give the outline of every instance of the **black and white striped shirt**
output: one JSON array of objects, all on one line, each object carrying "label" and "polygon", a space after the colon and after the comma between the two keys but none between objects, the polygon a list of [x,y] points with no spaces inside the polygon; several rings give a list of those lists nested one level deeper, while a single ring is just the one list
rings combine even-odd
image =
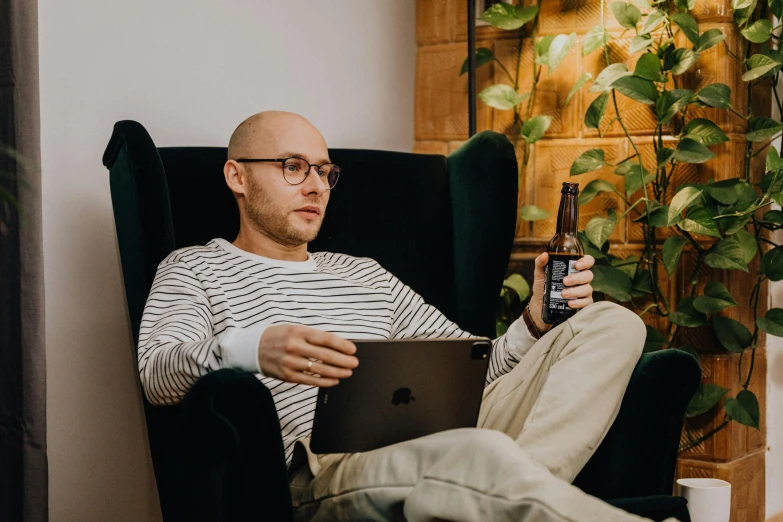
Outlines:
[{"label": "black and white striped shirt", "polygon": [[[325,252],[311,253],[305,262],[273,260],[247,252],[222,239],[214,239],[205,246],[188,247],[175,251],[160,263],[143,314],[139,336],[138,359],[140,375],[147,398],[154,404],[173,404],[179,402],[198,379],[209,372],[224,368],[236,368],[255,372],[272,393],[281,426],[287,461],[290,461],[295,441],[311,434],[318,388],[306,385],[283,382],[260,373],[257,353],[259,341],[265,328],[277,324],[299,324],[330,332],[348,339],[466,337],[470,336],[372,259]],[[516,321],[505,335],[495,340],[486,383],[511,370],[535,342],[522,321]]]}]

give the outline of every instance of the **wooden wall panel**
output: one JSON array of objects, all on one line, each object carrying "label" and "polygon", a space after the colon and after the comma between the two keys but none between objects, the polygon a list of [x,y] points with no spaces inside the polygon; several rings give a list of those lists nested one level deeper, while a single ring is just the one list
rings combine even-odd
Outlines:
[{"label": "wooden wall panel", "polygon": [[[466,46],[460,42],[419,47],[417,61],[415,108],[415,136],[417,140],[449,140],[468,139],[468,130],[467,75],[459,75],[460,69],[467,56]],[[491,128],[491,110],[484,103],[477,103],[477,125],[479,131]],[[477,86],[479,92],[491,83],[493,66],[489,65],[478,69]],[[491,47],[491,42],[481,42],[481,46]]]},{"label": "wooden wall panel", "polygon": [[[573,160],[589,148],[604,148],[607,162],[617,163],[633,154],[633,148],[616,121],[602,138],[582,123],[585,110],[598,94],[587,92],[588,84],[566,105],[564,100],[577,78],[587,71],[595,77],[605,65],[603,51],[596,51],[583,58],[578,44],[550,78],[545,67],[531,115],[549,114],[554,119],[547,135],[531,147],[528,167],[519,169],[519,207],[532,203],[549,211],[553,217],[533,223],[519,220],[509,269],[530,275],[533,259],[544,250],[554,231],[562,181],[578,181],[582,188],[593,179],[606,179],[624,193],[624,178],[613,174],[614,166],[572,178],[568,175]],[[449,154],[467,139],[467,78],[458,74],[466,55],[467,19],[466,2],[459,0],[417,0],[417,59],[415,105],[415,152]],[[762,421],[761,431],[733,423],[702,444],[680,456],[678,476],[717,477],[732,481],[734,493],[732,522],[763,522],[766,389],[766,336],[762,331],[758,340],[756,367],[750,389],[759,397]],[[741,176],[745,169],[745,120],[725,110],[693,108],[687,117],[706,117],[718,123],[731,140],[711,148],[718,158],[700,165],[680,164],[673,175],[671,189],[656,198],[668,205],[680,184],[705,183]],[[750,92],[741,78],[741,67],[722,44],[704,52],[695,67],[666,87],[697,89],[718,81],[732,88],[732,104],[741,114],[747,112],[748,96],[752,96],[752,115],[769,116],[771,92],[766,82],[757,82]],[[719,344],[711,328],[680,328],[674,345],[690,345],[700,352],[705,381],[729,388],[731,397],[739,391],[740,357],[726,352]],[[601,21],[600,0],[549,0],[543,1],[538,36],[576,32],[578,39]],[[753,329],[754,317],[747,303],[759,264],[755,261],[748,273],[700,268],[697,292],[701,294],[707,281],[723,281],[741,305],[721,312]],[[650,107],[617,95],[619,109],[650,173],[655,171],[653,136],[656,121]],[[739,55],[741,38],[732,23],[731,0],[697,0],[694,12],[702,31],[716,27],[727,33],[728,50]],[[516,71],[515,56],[520,34],[531,29],[529,25],[517,31],[502,31],[486,26],[477,28],[478,46],[489,47],[512,74]],[[659,282],[672,307],[691,292],[690,279],[695,257],[689,244],[683,255],[684,260],[671,279],[660,265]],[[621,258],[641,255],[643,246],[642,228],[631,220],[640,214],[631,212],[610,237],[612,253]],[[478,130],[493,129],[513,139],[513,113],[491,109],[478,101]],[[602,195],[580,209],[580,230],[593,218],[612,208],[622,213],[626,204],[612,196]],[[641,53],[629,54],[630,31],[608,45],[611,63],[623,62],[632,71]],[[520,93],[530,89],[533,66],[530,39],[524,45],[520,67]],[[690,421],[696,437],[716,428],[724,419],[717,409]],[[493,83],[511,83],[499,67],[493,64],[479,68],[478,91]],[[765,153],[751,159],[750,175],[754,181],[763,176]],[[653,313],[643,315],[644,322],[664,332],[669,321]],[[608,9],[605,14],[608,30],[616,37],[623,32]],[[611,99],[602,128],[616,115]],[[768,287],[762,286],[760,301],[767,304]],[[521,160],[525,142],[519,141],[516,155]],[[678,132],[678,120],[663,132]],[[670,232],[660,229],[658,239],[661,243]],[[743,358],[742,371],[747,373],[748,353]],[[696,240],[706,243],[712,239],[696,235]],[[629,198],[634,201],[643,195],[641,190]],[[664,146],[674,146],[673,140],[665,139]],[[536,0],[519,0],[530,6]]]}]

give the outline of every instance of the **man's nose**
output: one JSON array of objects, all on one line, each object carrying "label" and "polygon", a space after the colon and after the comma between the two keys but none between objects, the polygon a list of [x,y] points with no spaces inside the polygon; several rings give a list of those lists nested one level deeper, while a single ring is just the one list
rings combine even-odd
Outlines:
[{"label": "man's nose", "polygon": [[328,180],[326,176],[322,177],[318,175],[317,166],[311,166],[305,179],[302,185],[303,190],[307,193],[317,192],[319,195],[328,190]]}]

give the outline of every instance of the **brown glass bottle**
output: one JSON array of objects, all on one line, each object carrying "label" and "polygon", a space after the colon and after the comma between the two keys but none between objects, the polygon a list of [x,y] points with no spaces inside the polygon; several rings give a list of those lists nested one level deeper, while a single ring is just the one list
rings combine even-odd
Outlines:
[{"label": "brown glass bottle", "polygon": [[561,192],[561,200],[558,213],[556,234],[551,240],[547,248],[549,259],[545,270],[546,276],[543,300],[542,319],[545,323],[555,325],[559,324],[575,314],[577,310],[569,307],[567,299],[561,297],[561,292],[564,287],[562,280],[568,275],[579,271],[574,267],[576,261],[583,256],[583,246],[577,236],[577,231],[579,216],[578,205],[579,183],[564,182]]}]

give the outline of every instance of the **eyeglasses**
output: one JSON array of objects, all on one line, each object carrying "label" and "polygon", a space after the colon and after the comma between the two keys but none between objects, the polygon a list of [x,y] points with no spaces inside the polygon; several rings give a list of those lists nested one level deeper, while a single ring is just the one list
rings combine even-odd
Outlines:
[{"label": "eyeglasses", "polygon": [[301,158],[292,157],[290,158],[264,159],[248,158],[242,158],[235,160],[239,163],[262,162],[281,163],[283,171],[283,175],[286,182],[292,185],[297,185],[303,183],[307,177],[312,167],[316,167],[316,172],[320,178],[326,178],[328,187],[331,190],[336,185],[339,178],[340,168],[337,164],[327,163],[320,165],[313,165]]}]

